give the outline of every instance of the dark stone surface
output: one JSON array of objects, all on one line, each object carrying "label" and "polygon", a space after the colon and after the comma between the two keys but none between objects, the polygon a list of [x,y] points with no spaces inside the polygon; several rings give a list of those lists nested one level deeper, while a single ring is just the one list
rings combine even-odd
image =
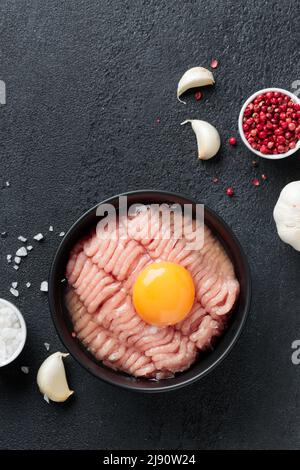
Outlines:
[{"label": "dark stone surface", "polygon": [[[300,256],[277,238],[271,212],[282,187],[291,180],[300,179],[299,155],[279,162],[261,161],[257,169],[251,167],[252,158],[240,142],[234,149],[225,142],[230,135],[237,135],[237,118],[242,101],[251,93],[266,86],[279,86],[290,89],[293,81],[299,78],[299,2],[293,1],[150,1],[123,1],[2,0],[0,4],[0,77],[7,84],[7,105],[0,107],[0,153],[1,157],[0,194],[0,232],[7,231],[9,237],[0,240],[0,295],[10,300],[9,286],[14,279],[20,283],[20,297],[16,302],[26,317],[29,334],[25,351],[17,363],[0,372],[0,448],[85,448],[191,448],[300,448],[299,381],[300,368],[291,363],[291,342],[300,337]],[[62,347],[51,322],[46,295],[39,291],[40,282],[47,277],[49,266],[59,241],[58,233],[66,229],[88,208],[108,196],[124,191],[145,188],[176,190],[195,197],[217,211],[234,229],[248,255],[253,275],[253,302],[250,316],[243,335],[229,357],[208,377],[188,388],[168,395],[140,395],[117,389],[96,380],[69,358],[67,362],[68,376],[77,396],[64,405],[47,404],[38,393],[35,381],[36,370],[47,354],[43,342],[50,342],[52,353]],[[204,100],[197,102],[188,94],[186,107],[175,100],[177,81],[185,70],[194,65],[208,66],[212,57],[220,59],[215,88],[205,91]],[[194,136],[189,128],[180,128],[180,121],[192,117],[206,119],[217,126],[223,138],[223,147],[218,158],[202,163],[197,160]],[[17,273],[6,262],[6,253],[14,253],[20,244],[16,237],[21,234],[29,238],[41,230],[46,240],[34,244],[34,250]],[[266,172],[269,180],[256,189],[251,184],[252,178]],[[236,197],[229,199],[223,193],[228,184],[235,187]],[[20,370],[21,364],[31,367],[27,377]],[[211,184],[214,176],[220,176],[220,184]],[[24,285],[28,280],[33,284],[28,291]],[[47,231],[50,224],[54,225],[54,234]],[[11,187],[3,187],[8,179]]]}]

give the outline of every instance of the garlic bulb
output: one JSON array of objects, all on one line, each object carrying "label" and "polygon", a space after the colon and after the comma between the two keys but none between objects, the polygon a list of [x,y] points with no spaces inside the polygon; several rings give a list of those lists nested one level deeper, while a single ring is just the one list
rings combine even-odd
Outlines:
[{"label": "garlic bulb", "polygon": [[184,101],[180,100],[180,96],[186,91],[191,88],[209,85],[213,85],[215,83],[214,78],[212,72],[202,67],[195,67],[186,71],[181,78],[178,84],[177,92],[177,96],[178,100],[185,104],[187,104]]},{"label": "garlic bulb", "polygon": [[285,186],[281,192],[278,200],[275,206],[273,214],[277,228],[278,234],[282,241],[292,246],[295,250],[300,251],[300,181],[294,181]]},{"label": "garlic bulb", "polygon": [[37,379],[37,383],[42,394],[47,396],[50,400],[57,402],[61,402],[66,401],[68,397],[74,393],[68,386],[65,370],[62,358],[70,355],[66,353],[56,352],[48,357],[42,364],[38,370]]},{"label": "garlic bulb", "polygon": [[219,134],[216,128],[209,123],[205,121],[199,120],[187,120],[180,124],[183,125],[187,123],[191,123],[192,128],[196,135],[198,150],[198,158],[202,160],[206,160],[211,158],[216,155],[220,147],[221,143]]}]

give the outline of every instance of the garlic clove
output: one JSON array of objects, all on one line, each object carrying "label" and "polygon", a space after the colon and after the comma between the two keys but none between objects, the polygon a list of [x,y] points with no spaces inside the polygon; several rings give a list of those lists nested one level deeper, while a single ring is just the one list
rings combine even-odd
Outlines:
[{"label": "garlic clove", "polygon": [[191,88],[199,87],[208,85],[212,85],[215,83],[213,75],[211,71],[202,67],[193,67],[185,72],[181,78],[178,84],[177,91],[177,97],[180,102],[186,104],[184,101],[180,100],[180,96],[186,91]]},{"label": "garlic clove", "polygon": [[278,235],[282,241],[292,246],[295,250],[300,251],[300,181],[295,181],[286,185],[282,190],[273,212],[273,216],[276,224]]},{"label": "garlic clove", "polygon": [[216,128],[209,123],[205,121],[199,120],[187,120],[180,124],[183,125],[187,123],[191,123],[192,128],[196,135],[198,150],[198,158],[202,160],[207,160],[211,158],[216,155],[219,150],[221,143],[220,136]]},{"label": "garlic clove", "polygon": [[70,390],[67,381],[66,376],[65,369],[62,358],[69,356],[70,355],[66,353],[56,352],[48,357],[42,364],[38,370],[37,379],[37,383],[39,388],[42,395],[46,395],[49,399],[55,402],[62,402],[67,400],[75,391]]}]

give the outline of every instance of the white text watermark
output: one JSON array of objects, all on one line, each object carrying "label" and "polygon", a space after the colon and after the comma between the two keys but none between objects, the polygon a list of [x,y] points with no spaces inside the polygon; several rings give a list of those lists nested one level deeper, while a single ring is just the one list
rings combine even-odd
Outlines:
[{"label": "white text watermark", "polygon": [[184,240],[183,249],[198,250],[202,248],[204,243],[204,206],[201,204],[171,204],[161,203],[145,204],[139,203],[128,206],[128,201],[127,196],[120,196],[117,205],[106,203],[98,206],[96,215],[102,219],[98,222],[96,232],[99,239],[117,239],[124,240],[129,238],[142,242],[160,239],[161,240]]},{"label": "white text watermark", "polygon": [[5,105],[6,103],[6,85],[4,81],[2,80],[0,80],[0,105]]},{"label": "white text watermark", "polygon": [[292,93],[293,93],[298,97],[300,97],[300,80],[297,80],[293,81],[291,85]]},{"label": "white text watermark", "polygon": [[300,363],[300,340],[294,340],[292,343],[291,348],[294,350],[291,356],[291,360],[294,365],[299,365]]}]

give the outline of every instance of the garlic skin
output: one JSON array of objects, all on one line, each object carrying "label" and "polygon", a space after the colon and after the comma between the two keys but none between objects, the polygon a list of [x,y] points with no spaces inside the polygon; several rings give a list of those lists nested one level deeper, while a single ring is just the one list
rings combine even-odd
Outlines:
[{"label": "garlic skin", "polygon": [[281,192],[273,212],[273,216],[277,227],[278,234],[282,241],[292,246],[295,250],[300,251],[300,181],[294,181],[285,186]]},{"label": "garlic skin", "polygon": [[39,388],[42,395],[46,395],[49,399],[55,402],[64,402],[75,392],[69,389],[66,377],[65,369],[62,358],[69,356],[69,354],[67,353],[56,352],[48,357],[41,365],[38,371],[37,378],[37,383]]},{"label": "garlic skin", "polygon": [[184,125],[187,123],[191,123],[192,128],[196,135],[198,150],[198,158],[201,160],[207,160],[215,156],[219,150],[221,143],[220,136],[216,128],[209,123],[205,121],[199,120],[187,120],[180,124]]},{"label": "garlic skin", "polygon": [[211,71],[202,67],[193,67],[185,72],[181,78],[178,84],[177,91],[177,99],[182,103],[186,104],[186,102],[180,100],[180,96],[186,91],[191,88],[199,87],[208,85],[212,85],[215,83],[213,75]]}]

